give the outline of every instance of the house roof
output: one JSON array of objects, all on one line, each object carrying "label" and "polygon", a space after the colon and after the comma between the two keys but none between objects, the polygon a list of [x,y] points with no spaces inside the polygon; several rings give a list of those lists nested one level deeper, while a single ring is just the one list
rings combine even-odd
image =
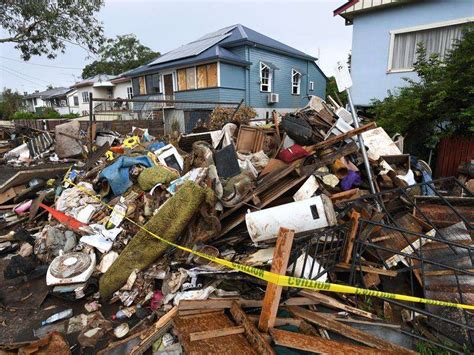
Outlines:
[{"label": "house roof", "polygon": [[50,99],[56,97],[64,96],[69,92],[73,90],[71,88],[61,87],[56,87],[58,88],[53,88],[45,90],[46,91],[37,92],[24,96],[24,99],[38,98],[45,99]]},{"label": "house roof", "polygon": [[126,73],[125,76],[134,76],[140,74],[144,74],[166,68],[173,67],[184,66],[217,59],[223,61],[239,65],[250,65],[251,63],[241,58],[233,53],[228,49],[239,45],[248,44],[261,47],[283,53],[292,56],[314,61],[315,58],[298,50],[257,32],[240,24],[226,27],[205,35],[196,40],[164,54],[144,65]]},{"label": "house roof", "polygon": [[368,12],[366,11],[376,10],[390,6],[398,5],[402,3],[414,2],[420,0],[350,0],[343,4],[333,11],[334,16],[340,15],[342,17],[346,19],[347,24],[351,24],[355,14],[362,12]]},{"label": "house roof", "polygon": [[91,77],[75,83],[75,84],[70,87],[72,88],[76,88],[88,86],[115,86],[110,81],[115,78],[117,77],[105,74],[98,74],[98,75]]}]

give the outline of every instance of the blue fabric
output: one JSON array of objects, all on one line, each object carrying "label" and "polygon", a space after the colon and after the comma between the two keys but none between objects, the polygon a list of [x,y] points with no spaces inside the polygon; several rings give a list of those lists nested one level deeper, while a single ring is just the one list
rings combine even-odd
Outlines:
[{"label": "blue fabric", "polygon": [[129,176],[129,169],[135,165],[142,165],[146,167],[152,167],[153,163],[151,159],[146,156],[132,157],[124,156],[120,156],[114,163],[107,167],[100,173],[99,177],[107,179],[112,191],[115,196],[120,195],[127,191],[133,184]]},{"label": "blue fabric", "polygon": [[165,146],[165,143],[164,143],[160,141],[158,141],[151,143],[147,148],[149,151],[153,152]]},{"label": "blue fabric", "polygon": [[359,186],[362,182],[362,180],[359,174],[351,170],[349,170],[347,176],[345,176],[342,180],[340,185],[343,191],[349,190],[350,189],[354,186]]}]

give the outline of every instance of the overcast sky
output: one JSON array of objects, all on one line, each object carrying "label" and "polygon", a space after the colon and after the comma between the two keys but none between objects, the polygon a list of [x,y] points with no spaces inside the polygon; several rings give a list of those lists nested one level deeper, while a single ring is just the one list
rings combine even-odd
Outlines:
[{"label": "overcast sky", "polygon": [[[107,0],[98,16],[103,23],[107,37],[132,33],[145,45],[157,51],[164,53],[208,33],[224,27],[239,23],[311,55],[320,58],[318,64],[327,75],[331,75],[335,61],[347,58],[351,45],[352,26],[344,26],[343,18],[332,16],[332,11],[344,2],[343,0],[271,1],[222,0],[218,1],[126,0]],[[0,44],[0,88],[6,87],[15,89],[21,92],[39,90],[44,90],[48,84],[55,86],[69,86],[80,78],[82,67],[93,60],[86,51],[76,46],[69,46],[65,54],[61,54],[54,60],[49,60],[45,57],[34,57],[28,62],[23,62],[12,44]]]}]

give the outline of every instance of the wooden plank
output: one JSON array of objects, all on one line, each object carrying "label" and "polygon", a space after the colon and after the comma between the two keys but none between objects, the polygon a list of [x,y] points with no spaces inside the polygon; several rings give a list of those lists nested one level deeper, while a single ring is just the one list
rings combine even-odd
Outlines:
[{"label": "wooden plank", "polygon": [[349,144],[345,145],[333,152],[323,156],[322,158],[318,158],[315,163],[308,165],[302,166],[298,169],[301,171],[301,175],[308,175],[313,173],[317,169],[324,166],[332,164],[336,160],[348,155],[353,154],[357,152],[359,148],[355,142],[350,142]]},{"label": "wooden plank", "polygon": [[235,301],[231,307],[230,311],[236,323],[243,326],[245,329],[245,335],[247,339],[253,347],[259,354],[264,355],[271,355],[275,354],[274,350],[252,322],[245,313]]},{"label": "wooden plank", "polygon": [[74,164],[70,163],[66,163],[56,167],[40,168],[27,168],[23,170],[16,172],[15,175],[10,178],[1,185],[0,186],[0,193],[11,187],[12,187],[24,184],[28,182],[34,178],[45,178],[47,179],[56,177],[58,175],[63,174]]},{"label": "wooden plank", "polygon": [[[274,327],[277,327],[286,325],[290,325],[298,327],[300,327],[302,320],[297,318],[289,318],[277,317],[276,319],[275,317],[275,322]],[[259,319],[259,315],[248,315],[248,318],[253,321],[251,322],[258,323]]]},{"label": "wooden plank", "polygon": [[[387,270],[370,266],[360,265],[356,265],[355,268],[356,270],[374,274],[382,275],[391,277],[395,277],[397,276],[397,272],[392,270]],[[353,266],[347,263],[340,263],[336,264],[336,269],[351,270]]]},{"label": "wooden plank", "polygon": [[198,89],[202,88],[206,88],[208,86],[207,79],[207,66],[205,65],[200,65],[202,66],[197,66],[197,87]]},{"label": "wooden plank", "polygon": [[191,333],[189,334],[190,340],[191,341],[195,341],[214,338],[219,337],[230,335],[239,334],[241,334],[245,332],[245,328],[242,326],[234,326],[236,327],[231,327],[218,329],[207,331],[197,332]]},{"label": "wooden plank", "polygon": [[320,293],[316,291],[302,290],[300,294],[305,296],[316,300],[328,307],[343,310],[350,313],[370,319],[375,320],[380,319],[375,315],[369,312],[344,304],[333,298],[329,296]]},{"label": "wooden plank", "polygon": [[217,63],[207,64],[207,87],[217,87],[218,83],[217,78]]},{"label": "wooden plank", "polygon": [[352,223],[351,230],[346,240],[342,254],[342,262],[348,264],[351,259],[352,254],[353,246],[358,230],[360,214],[357,211],[353,210],[351,214],[351,219]]},{"label": "wooden plank", "polygon": [[387,350],[399,352],[401,354],[415,354],[417,353],[410,350],[392,343],[350,326],[319,315],[313,312],[297,306],[291,306],[287,308],[291,314],[302,318],[309,322],[317,325],[331,331],[335,332],[348,338],[369,346],[386,351]]},{"label": "wooden plank", "polygon": [[381,351],[362,346],[349,344],[337,341],[324,339],[318,336],[306,335],[289,331],[276,329],[271,329],[270,333],[275,344],[286,347],[306,351],[315,353],[332,354],[394,354],[394,352],[386,351]]},{"label": "wooden plank", "polygon": [[327,317],[333,320],[345,323],[354,323],[367,325],[379,327],[383,327],[395,329],[401,329],[401,326],[397,324],[386,323],[373,321],[369,321],[351,318],[347,318],[339,316],[339,314],[335,313],[334,313],[313,312],[323,317]]},{"label": "wooden plank", "polygon": [[[0,204],[2,204],[12,199],[18,195],[18,194],[27,189],[26,186],[27,185],[22,185],[18,187],[12,187],[1,193],[0,194]],[[22,189],[19,188],[21,187]]]},{"label": "wooden plank", "polygon": [[[207,300],[184,300],[180,301],[179,306],[179,311],[181,312],[187,310],[217,310],[222,309],[231,308],[233,301],[237,302],[241,307],[246,308],[260,308],[263,304],[263,300],[252,300],[240,299],[236,300],[230,299],[209,299]],[[319,301],[306,297],[293,297],[281,303],[281,306],[293,306],[312,305],[320,303]]]},{"label": "wooden plank", "polygon": [[329,197],[333,203],[342,202],[346,202],[361,197],[361,190],[358,188],[354,188],[356,189],[352,189],[333,194]]},{"label": "wooden plank", "polygon": [[224,312],[224,309],[211,310],[207,310],[198,309],[194,310],[179,310],[178,315],[182,318],[193,315],[200,314],[216,313],[220,313]]},{"label": "wooden plank", "polygon": [[[260,316],[258,328],[262,331],[267,332],[269,328],[273,328],[280,301],[282,286],[271,283],[267,283],[262,310]],[[281,227],[280,229],[275,248],[272,261],[271,272],[280,275],[284,275],[288,267],[288,263],[294,236],[294,231],[289,230],[286,228]]]},{"label": "wooden plank", "polygon": [[314,145],[308,147],[310,151],[316,151],[316,150],[328,147],[336,143],[343,141],[348,138],[352,137],[369,130],[376,128],[378,126],[374,123],[376,122],[372,122],[368,124],[352,130],[343,134],[337,135],[338,136],[333,136],[325,140]]}]

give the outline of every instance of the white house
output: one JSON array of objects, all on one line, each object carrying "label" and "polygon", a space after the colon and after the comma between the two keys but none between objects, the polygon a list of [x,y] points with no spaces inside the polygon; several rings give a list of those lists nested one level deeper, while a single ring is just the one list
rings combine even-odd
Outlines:
[{"label": "white house", "polygon": [[[111,82],[114,76],[100,74],[93,77],[85,79],[74,84],[72,88],[76,89],[79,100],[79,114],[84,115],[89,115],[89,95],[91,92],[94,98],[114,98],[114,90],[115,84]],[[94,105],[94,110],[97,111],[103,110],[110,106],[108,103],[102,102],[95,102]]]},{"label": "white house", "polygon": [[60,113],[61,114],[77,113],[79,112],[77,92],[75,89],[63,87],[58,87],[56,88],[52,88],[41,92],[37,90],[36,92],[24,96],[23,100],[27,111],[34,113],[41,113],[46,108],[51,108]]}]

